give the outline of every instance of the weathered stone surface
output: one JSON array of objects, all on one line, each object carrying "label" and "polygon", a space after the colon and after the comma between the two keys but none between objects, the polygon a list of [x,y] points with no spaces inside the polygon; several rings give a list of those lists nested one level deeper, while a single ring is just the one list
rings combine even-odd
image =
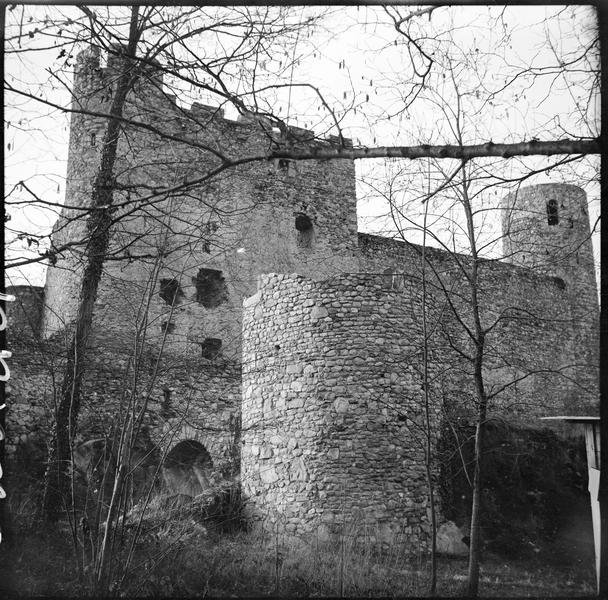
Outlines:
[{"label": "weathered stone surface", "polygon": [[260,469],[260,473],[261,481],[266,484],[271,484],[277,482],[279,478],[274,467],[263,464]]}]

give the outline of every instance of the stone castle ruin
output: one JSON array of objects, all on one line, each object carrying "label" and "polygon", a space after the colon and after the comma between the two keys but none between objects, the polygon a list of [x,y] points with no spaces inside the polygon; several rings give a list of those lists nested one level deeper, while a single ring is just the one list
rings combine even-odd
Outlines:
[{"label": "stone castle ruin", "polygon": [[[354,162],[349,160],[272,161],[243,163],[186,189],[178,186],[220,166],[223,158],[257,155],[274,148],[349,143],[337,138],[318,140],[312,132],[292,127],[282,132],[262,118],[243,114],[237,121],[225,119],[220,109],[197,104],[185,110],[163,89],[161,73],[154,67],[145,68],[129,100],[124,116],[142,125],[125,124],[117,156],[114,224],[94,313],[79,435],[82,442],[107,434],[134,401],[146,402],[145,421],[151,444],[165,455],[165,482],[184,494],[197,495],[216,475],[239,476],[249,517],[288,534],[329,537],[347,522],[387,541],[402,533],[424,545],[430,533],[424,456],[428,417],[433,448],[446,422],[469,419],[475,411],[472,342],[465,329],[471,325],[468,284],[463,273],[472,262],[465,256],[418,245],[357,232]],[[496,323],[487,333],[485,376],[492,417],[540,429],[540,416],[596,412],[598,404],[598,302],[585,192],[572,185],[542,184],[516,190],[502,199],[504,258],[480,262],[479,295],[484,328]],[[18,297],[9,322],[9,346],[12,351],[8,450],[14,450],[47,431],[68,332],[75,318],[82,274],[83,244],[74,243],[49,268],[44,289],[19,286],[11,291]],[[53,231],[53,248],[87,239],[85,216],[98,163],[108,109],[121,56],[111,56],[102,68],[98,51],[88,50],[77,56],[65,207]],[[427,389],[423,388],[425,329],[427,342]],[[151,200],[140,207],[134,200],[148,194]]]}]

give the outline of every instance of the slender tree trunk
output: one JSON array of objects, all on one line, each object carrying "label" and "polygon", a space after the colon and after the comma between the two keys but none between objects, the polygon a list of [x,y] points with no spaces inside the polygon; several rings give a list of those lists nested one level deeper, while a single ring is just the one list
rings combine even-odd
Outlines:
[{"label": "slender tree trunk", "polygon": [[476,244],[473,217],[468,191],[468,180],[466,172],[466,164],[463,160],[461,167],[462,171],[462,201],[467,223],[467,231],[472,260],[472,266],[469,281],[471,310],[474,323],[474,335],[475,353],[473,367],[477,406],[477,416],[475,440],[473,493],[471,510],[470,541],[467,587],[467,596],[476,597],[478,592],[481,539],[481,505],[482,471],[481,464],[484,448],[484,434],[487,412],[487,399],[482,372],[485,347],[485,332],[482,327],[480,315],[480,307],[478,295],[479,278],[478,274],[479,260]]},{"label": "slender tree trunk", "polygon": [[484,440],[485,418],[486,412],[485,407],[479,411],[476,427],[474,461],[474,469],[473,492],[471,510],[470,539],[467,587],[467,595],[471,597],[476,597],[478,593],[481,534],[480,519],[481,521],[481,486],[482,476],[481,461],[484,449]]},{"label": "slender tree trunk", "polygon": [[427,300],[426,259],[426,242],[428,207],[428,202],[426,202],[424,211],[422,257],[422,322],[423,344],[423,376],[425,420],[425,471],[428,489],[431,521],[431,572],[429,588],[429,595],[434,597],[436,593],[437,573],[437,531],[435,501],[432,473],[433,461],[432,432],[428,368],[428,345]]},{"label": "slender tree trunk", "polygon": [[80,293],[75,329],[70,343],[52,435],[49,445],[47,470],[45,475],[42,514],[48,521],[56,520],[67,502],[70,483],[71,447],[79,416],[82,383],[85,370],[87,342],[90,335],[93,311],[104,262],[108,251],[112,213],[114,182],[114,168],[121,128],[120,118],[123,112],[126,97],[136,76],[134,58],[140,33],[138,26],[139,6],[131,8],[131,20],[127,56],[123,63],[123,70],[120,75],[110,111],[110,116],[104,138],[100,166],[92,188],[91,208],[87,223],[89,241],[85,250],[86,261]]}]

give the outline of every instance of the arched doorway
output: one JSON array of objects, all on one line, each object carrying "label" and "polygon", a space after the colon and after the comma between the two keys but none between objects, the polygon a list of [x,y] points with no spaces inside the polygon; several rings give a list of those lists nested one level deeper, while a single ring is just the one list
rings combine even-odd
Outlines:
[{"label": "arched doorway", "polygon": [[163,480],[167,490],[172,495],[185,495],[193,497],[210,488],[209,478],[213,465],[210,455],[202,444],[194,440],[185,440],[175,445],[165,458],[162,468]]}]

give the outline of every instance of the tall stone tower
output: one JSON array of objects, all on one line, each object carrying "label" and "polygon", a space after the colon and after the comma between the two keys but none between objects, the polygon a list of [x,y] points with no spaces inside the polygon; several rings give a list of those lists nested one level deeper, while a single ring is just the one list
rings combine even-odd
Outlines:
[{"label": "tall stone tower", "polygon": [[591,410],[597,406],[597,396],[599,369],[599,310],[587,200],[585,192],[577,186],[564,184],[541,184],[520,189],[506,196],[502,203],[503,248],[506,261],[554,278],[559,287],[568,293],[570,308],[570,315],[551,313],[550,308],[545,316],[546,322],[555,327],[572,328],[572,353],[575,358],[574,377],[578,387],[577,400],[573,408],[584,410],[587,406]]},{"label": "tall stone tower", "polygon": [[[116,158],[115,224],[111,232],[111,246],[100,285],[93,328],[95,341],[110,345],[129,345],[139,326],[146,321],[148,343],[162,342],[168,351],[207,358],[219,355],[240,360],[242,300],[255,292],[259,274],[267,272],[298,272],[317,279],[357,269],[357,231],[354,162],[350,161],[252,161],[221,171],[224,160],[263,155],[280,146],[329,145],[338,141],[317,139],[312,132],[290,126],[282,133],[268,121],[246,113],[236,121],[225,119],[221,108],[196,104],[184,109],[164,86],[162,75],[155,66],[144,66],[124,108],[125,123]],[[85,208],[90,201],[92,184],[98,167],[107,120],[98,114],[108,113],[120,68],[126,63],[120,47],[113,47],[103,68],[98,50],[92,48],[78,55],[74,83],[74,108],[86,111],[72,116],[67,178],[66,207],[53,232],[54,246],[76,243],[62,254],[47,275],[47,305],[43,324],[48,337],[75,319],[84,252],[86,239]],[[207,175],[216,168],[220,172],[211,178]]]}]

